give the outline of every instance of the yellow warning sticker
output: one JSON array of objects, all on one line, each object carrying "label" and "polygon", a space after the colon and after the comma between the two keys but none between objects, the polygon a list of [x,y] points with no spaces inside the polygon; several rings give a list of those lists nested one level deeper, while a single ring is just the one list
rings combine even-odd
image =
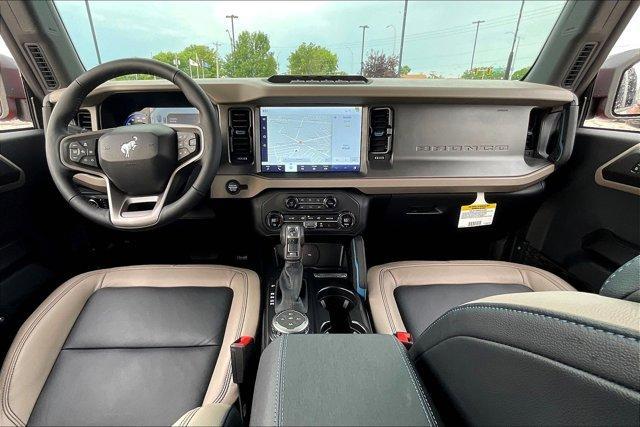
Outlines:
[{"label": "yellow warning sticker", "polygon": [[461,206],[458,228],[464,228],[484,226],[491,225],[494,217],[497,206],[497,203],[487,203],[484,198],[484,193],[478,193],[476,201],[470,205]]}]

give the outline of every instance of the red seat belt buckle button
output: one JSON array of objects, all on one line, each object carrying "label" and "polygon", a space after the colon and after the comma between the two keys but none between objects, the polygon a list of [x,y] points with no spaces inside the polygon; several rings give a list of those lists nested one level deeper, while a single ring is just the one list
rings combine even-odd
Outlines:
[{"label": "red seat belt buckle button", "polygon": [[253,343],[254,341],[253,337],[249,336],[242,336],[236,340],[232,345],[232,347],[245,347]]},{"label": "red seat belt buckle button", "polygon": [[242,336],[232,343],[230,347],[232,369],[233,381],[237,384],[241,384],[245,381],[251,360],[254,343],[254,338],[249,336]]},{"label": "red seat belt buckle button", "polygon": [[412,346],[413,342],[413,340],[411,334],[407,332],[403,331],[399,331],[395,333],[395,337],[407,348],[407,350]]}]

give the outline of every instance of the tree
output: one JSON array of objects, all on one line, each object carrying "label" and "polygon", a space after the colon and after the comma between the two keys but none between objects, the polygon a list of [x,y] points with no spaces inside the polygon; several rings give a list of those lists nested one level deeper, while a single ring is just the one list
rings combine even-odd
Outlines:
[{"label": "tree", "polygon": [[364,76],[369,77],[397,77],[398,58],[395,56],[386,56],[383,52],[371,51],[370,52],[364,64],[363,71]]},{"label": "tree", "polygon": [[512,73],[511,78],[513,80],[521,80],[528,72],[531,67],[529,66],[528,66],[515,71]]},{"label": "tree", "polygon": [[[162,51],[152,57],[155,59],[175,66],[178,64],[178,68],[187,74],[194,77],[217,77],[218,71],[215,67],[220,65],[217,52],[204,45],[194,45],[186,46],[181,52]],[[198,66],[195,65],[197,62]]]},{"label": "tree", "polygon": [[411,72],[411,68],[407,65],[402,65],[400,68],[400,75],[403,76],[404,76],[410,73]]},{"label": "tree", "polygon": [[289,55],[288,60],[289,64],[288,66],[289,74],[296,75],[329,75],[337,73],[338,63],[338,58],[336,54],[321,46],[310,43],[302,43],[296,50]]},{"label": "tree", "polygon": [[261,32],[252,32],[244,31],[239,34],[235,49],[227,55],[225,63],[223,68],[225,75],[232,77],[267,77],[277,73],[277,63],[273,53],[270,50],[270,44],[268,36]]},{"label": "tree", "polygon": [[489,79],[496,80],[503,79],[504,75],[504,68],[496,68],[492,67],[474,67],[473,69],[464,71],[464,72],[461,76],[462,79]]}]

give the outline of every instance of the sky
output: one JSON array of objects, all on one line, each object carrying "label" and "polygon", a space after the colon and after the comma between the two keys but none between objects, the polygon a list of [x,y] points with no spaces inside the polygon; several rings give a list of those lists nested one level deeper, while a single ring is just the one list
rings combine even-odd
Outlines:
[{"label": "sky", "polygon": [[[127,57],[150,57],[163,50],[179,51],[190,44],[205,44],[215,49],[216,45],[223,56],[230,52],[231,45],[227,30],[231,31],[230,20],[225,17],[231,14],[239,16],[235,21],[235,37],[242,31],[263,31],[268,35],[281,73],[287,73],[287,57],[301,42],[312,42],[327,47],[339,56],[339,69],[351,74],[359,74],[362,42],[362,25],[368,25],[365,35],[365,54],[373,49],[389,54],[398,53],[401,35],[404,1],[344,1],[322,2],[317,1],[278,2],[130,1],[100,1],[89,1],[102,61]],[[512,43],[521,1],[423,1],[411,0],[408,5],[403,63],[411,67],[412,72],[433,72],[446,77],[457,77],[470,66],[477,20],[485,21],[479,27],[474,66],[505,66]],[[564,5],[564,1],[525,1],[519,32],[514,70],[532,65]],[[55,4],[86,68],[98,65],[84,1],[56,0]],[[636,14],[613,52],[640,47],[640,12]],[[7,49],[0,43],[0,53]]]}]

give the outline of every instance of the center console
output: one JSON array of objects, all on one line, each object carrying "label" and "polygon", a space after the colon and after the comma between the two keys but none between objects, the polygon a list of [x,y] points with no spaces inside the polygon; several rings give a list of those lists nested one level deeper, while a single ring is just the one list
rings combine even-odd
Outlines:
[{"label": "center console", "polygon": [[437,413],[409,360],[403,346],[391,335],[368,334],[356,336],[344,335],[291,335],[285,336],[272,343],[262,354],[256,380],[250,425],[320,425],[413,425],[426,426],[438,424]]},{"label": "center console", "polygon": [[263,313],[263,347],[282,335],[297,334],[368,334],[373,330],[364,307],[364,278],[367,274],[363,239],[357,234],[365,227],[366,219],[367,199],[357,194],[341,191],[326,192],[320,191],[301,192],[273,192],[262,195],[254,201],[256,228],[266,236],[279,236],[279,241],[274,241],[263,279],[266,283],[268,292]]}]

